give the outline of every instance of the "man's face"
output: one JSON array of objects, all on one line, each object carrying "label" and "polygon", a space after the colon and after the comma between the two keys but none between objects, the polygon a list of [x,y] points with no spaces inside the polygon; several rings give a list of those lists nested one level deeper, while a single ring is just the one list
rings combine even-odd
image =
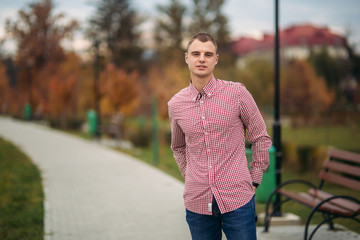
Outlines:
[{"label": "man's face", "polygon": [[188,51],[185,55],[185,60],[188,65],[191,76],[191,78],[211,78],[214,68],[218,61],[218,56],[216,53],[216,49],[214,45],[211,41],[203,42],[196,39],[189,47]]}]

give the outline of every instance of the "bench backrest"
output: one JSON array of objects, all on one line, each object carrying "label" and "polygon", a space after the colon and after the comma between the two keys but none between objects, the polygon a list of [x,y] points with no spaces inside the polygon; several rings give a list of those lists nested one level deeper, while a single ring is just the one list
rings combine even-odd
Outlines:
[{"label": "bench backrest", "polygon": [[335,149],[333,148],[329,148],[327,154],[328,158],[323,164],[323,168],[319,174],[319,178],[321,179],[321,183],[319,188],[321,188],[324,182],[325,181],[352,189],[360,191],[360,154],[342,150]]}]

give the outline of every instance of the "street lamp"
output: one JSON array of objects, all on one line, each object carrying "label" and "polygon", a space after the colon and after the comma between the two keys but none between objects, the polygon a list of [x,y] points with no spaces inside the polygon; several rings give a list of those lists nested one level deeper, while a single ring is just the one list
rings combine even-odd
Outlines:
[{"label": "street lamp", "polygon": [[[275,66],[274,73],[275,88],[274,99],[274,112],[273,135],[273,143],[276,150],[276,185],[278,186],[281,182],[281,174],[282,170],[281,163],[282,159],[281,138],[281,133],[280,110],[280,91],[279,87],[280,83],[279,64],[280,64],[279,45],[279,38],[278,15],[278,0],[275,0],[275,26],[274,59],[274,68]],[[281,216],[280,198],[280,194],[276,194],[274,205],[274,216]]]},{"label": "street lamp", "polygon": [[94,106],[97,116],[97,123],[95,135],[98,139],[101,137],[101,132],[100,128],[101,124],[101,119],[100,102],[99,104],[100,98],[100,85],[99,81],[100,69],[100,56],[99,49],[100,41],[96,38],[95,37],[94,44],[94,49],[95,53],[94,58],[94,66],[93,64],[94,72]]}]

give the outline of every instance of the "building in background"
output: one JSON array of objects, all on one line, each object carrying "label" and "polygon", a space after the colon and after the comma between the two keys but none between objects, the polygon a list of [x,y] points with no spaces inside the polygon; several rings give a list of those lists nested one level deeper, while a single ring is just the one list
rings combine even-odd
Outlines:
[{"label": "building in background", "polygon": [[[325,27],[319,27],[308,24],[303,25],[297,25],[291,26],[280,31],[280,41],[281,59],[285,61],[293,59],[305,59],[309,57],[312,51],[316,53],[321,51],[325,46],[330,56],[336,58],[345,59],[349,57],[345,47],[346,39],[341,35],[331,32],[329,28]],[[238,56],[237,64],[239,68],[245,66],[245,60],[250,57],[267,58],[272,60],[273,56],[274,39],[274,35],[268,34],[264,34],[262,39],[258,39],[247,37],[242,37],[231,44],[231,49]]]}]

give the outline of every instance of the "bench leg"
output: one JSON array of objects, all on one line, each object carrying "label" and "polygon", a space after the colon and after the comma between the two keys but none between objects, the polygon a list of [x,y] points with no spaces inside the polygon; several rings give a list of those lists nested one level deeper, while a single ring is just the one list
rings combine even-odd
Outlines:
[{"label": "bench leg", "polygon": [[[265,207],[265,211],[264,226],[264,232],[268,232],[269,227],[271,219],[271,216],[272,218],[274,212],[273,211],[270,215],[269,211],[269,207],[271,203],[271,201],[274,195],[278,193],[277,192],[278,188],[276,188],[270,195],[267,200]],[[280,204],[281,206],[281,201]]]},{"label": "bench leg", "polygon": [[[307,221],[305,228],[304,239],[305,240],[311,240],[314,235],[316,232],[323,224],[328,223],[330,226],[330,222],[333,223],[333,219],[337,218],[339,216],[330,216],[329,214],[329,218],[325,219],[316,226],[315,228],[311,233],[308,239],[307,237],[308,233],[308,229],[310,222],[311,221]],[[334,229],[336,228],[332,229],[330,230],[336,230]]]},{"label": "bench leg", "polygon": [[[287,185],[296,183],[300,184],[304,184],[307,185],[312,188],[316,188],[316,186],[310,182],[307,181],[302,179],[293,179],[284,182],[277,186],[269,196],[266,203],[265,210],[264,228],[264,232],[268,232],[269,227],[271,218],[274,214],[274,210],[270,215],[269,212],[269,206],[271,202],[271,200],[275,194],[282,194],[278,193],[278,190]],[[280,203],[278,205],[274,206],[274,209],[281,206],[284,203],[292,199],[288,198],[287,198],[283,201],[280,201]]]},{"label": "bench leg", "polygon": [[269,206],[271,202],[271,200],[273,196],[274,195],[275,195],[277,189],[275,189],[270,195],[268,199],[267,200],[265,207],[265,211],[264,226],[264,231],[262,232],[268,232],[268,230],[272,214],[270,216],[269,211]]},{"label": "bench leg", "polygon": [[[327,202],[331,201],[331,200],[339,198],[343,199],[347,199],[353,201],[358,204],[360,204],[360,201],[350,196],[342,195],[337,195],[328,198],[324,200],[314,207],[311,212],[306,222],[305,232],[304,235],[304,239],[307,240],[308,228],[309,225],[312,217],[315,212],[317,212],[320,207]],[[318,229],[319,227],[325,223],[328,223],[331,230],[335,230],[333,219],[340,217],[346,217],[329,213],[324,213],[323,216],[327,215],[327,218],[325,219],[319,224],[317,226],[312,232],[309,239],[310,240]],[[348,218],[350,218],[360,222],[356,217],[359,213],[354,213],[353,215]],[[318,212],[323,212],[321,211],[320,211]]]},{"label": "bench leg", "polygon": [[330,214],[326,213],[322,213],[323,219],[326,220],[324,219],[329,219],[328,223],[330,231],[331,230],[335,230],[334,222],[333,222]]},{"label": "bench leg", "polygon": [[270,214],[269,211],[269,205],[272,203],[268,200],[270,199],[271,200],[274,193],[273,195],[269,195],[271,196],[269,197],[265,207],[265,211],[264,226],[264,231],[262,232],[268,232],[270,226],[270,222],[272,217],[274,214],[275,209],[279,206],[280,206],[284,203],[290,200],[290,198],[286,198],[286,199],[282,201],[281,200],[279,204],[275,205],[273,210]]}]

